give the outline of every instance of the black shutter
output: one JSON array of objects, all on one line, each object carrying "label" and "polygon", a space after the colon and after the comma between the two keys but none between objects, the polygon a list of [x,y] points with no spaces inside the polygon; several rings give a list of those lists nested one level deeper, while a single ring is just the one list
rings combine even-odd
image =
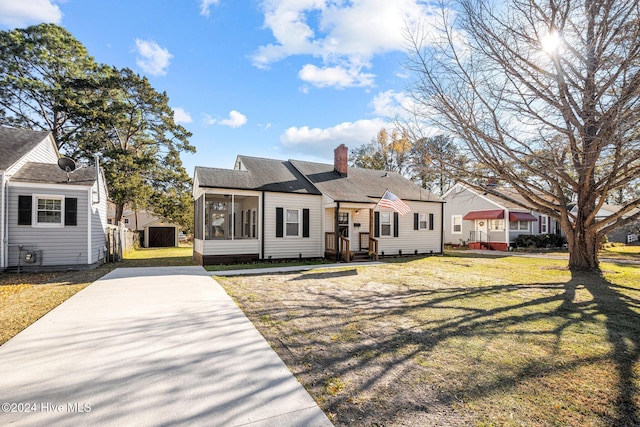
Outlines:
[{"label": "black shutter", "polygon": [[32,196],[19,196],[18,205],[18,225],[32,225]]},{"label": "black shutter", "polygon": [[276,237],[283,237],[284,214],[282,207],[277,207],[276,210]]},{"label": "black shutter", "polygon": [[418,230],[419,228],[419,215],[418,213],[414,213],[414,230]]},{"label": "black shutter", "polygon": [[399,214],[396,212],[394,212],[394,237],[398,237],[399,235]]},{"label": "black shutter", "polygon": [[379,212],[374,212],[374,237],[380,237],[380,216]]},{"label": "black shutter", "polygon": [[429,216],[429,230],[434,230],[434,214],[430,213]]},{"label": "black shutter", "polygon": [[308,238],[310,235],[310,210],[308,209],[303,209],[303,237]]},{"label": "black shutter", "polygon": [[77,226],[77,198],[65,198],[65,215],[64,226]]}]

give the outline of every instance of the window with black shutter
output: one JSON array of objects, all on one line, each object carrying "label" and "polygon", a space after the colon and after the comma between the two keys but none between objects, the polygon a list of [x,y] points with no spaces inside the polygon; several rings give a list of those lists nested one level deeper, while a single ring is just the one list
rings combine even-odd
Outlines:
[{"label": "window with black shutter", "polygon": [[306,208],[304,209],[303,210],[303,238],[308,238],[310,235],[310,210]]},{"label": "window with black shutter", "polygon": [[398,212],[394,212],[393,218],[394,226],[394,231],[393,233],[394,237],[399,237],[399,216]]},{"label": "window with black shutter", "polygon": [[64,212],[65,210],[64,226],[77,226],[77,198],[65,198],[65,205]]},{"label": "window with black shutter", "polygon": [[284,233],[283,234],[284,228],[283,226],[284,222],[284,211],[282,207],[277,207],[276,210],[276,237],[283,237]]},{"label": "window with black shutter", "polygon": [[32,225],[32,196],[24,196],[20,195],[18,201],[18,225]]}]

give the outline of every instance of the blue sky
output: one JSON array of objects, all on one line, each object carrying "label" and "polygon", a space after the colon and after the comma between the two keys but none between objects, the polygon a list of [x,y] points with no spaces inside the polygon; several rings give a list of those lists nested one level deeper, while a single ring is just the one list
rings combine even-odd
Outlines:
[{"label": "blue sky", "polygon": [[197,149],[196,155],[182,154],[183,163],[191,175],[195,166],[232,168],[237,154],[274,158],[333,162],[333,148],[342,143],[353,149],[372,140],[382,127],[391,127],[389,120],[411,102],[405,93],[410,80],[403,66],[405,48],[404,33],[406,28],[433,19],[429,3],[417,0],[130,0],[0,0],[0,28],[6,30],[46,22],[60,24],[83,44],[98,62],[131,69],[148,77],[155,89],[167,92],[177,120],[193,134],[190,141]]}]

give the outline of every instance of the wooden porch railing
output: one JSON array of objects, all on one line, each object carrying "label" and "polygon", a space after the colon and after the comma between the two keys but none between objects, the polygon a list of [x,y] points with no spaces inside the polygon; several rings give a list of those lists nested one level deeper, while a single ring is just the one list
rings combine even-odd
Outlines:
[{"label": "wooden porch railing", "polygon": [[369,256],[375,258],[375,260],[378,260],[378,250],[379,244],[378,239],[370,237],[369,236],[369,241],[368,248]]},{"label": "wooden porch railing", "polygon": [[325,244],[326,252],[331,253],[336,253],[335,237],[335,233],[331,232],[325,232]]},{"label": "wooden porch railing", "polygon": [[351,258],[350,247],[350,241],[346,238],[342,236],[340,236],[340,252],[342,260],[346,262],[350,262]]}]

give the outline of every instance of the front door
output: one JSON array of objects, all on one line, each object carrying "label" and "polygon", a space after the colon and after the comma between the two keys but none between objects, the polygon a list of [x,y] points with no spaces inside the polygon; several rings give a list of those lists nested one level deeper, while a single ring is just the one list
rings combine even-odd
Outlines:
[{"label": "front door", "polygon": [[339,235],[348,239],[350,234],[350,229],[349,212],[344,212],[340,211],[338,215],[338,229]]},{"label": "front door", "polygon": [[476,240],[479,241],[484,242],[488,241],[488,220],[486,219],[478,219],[480,220],[476,220]]}]

